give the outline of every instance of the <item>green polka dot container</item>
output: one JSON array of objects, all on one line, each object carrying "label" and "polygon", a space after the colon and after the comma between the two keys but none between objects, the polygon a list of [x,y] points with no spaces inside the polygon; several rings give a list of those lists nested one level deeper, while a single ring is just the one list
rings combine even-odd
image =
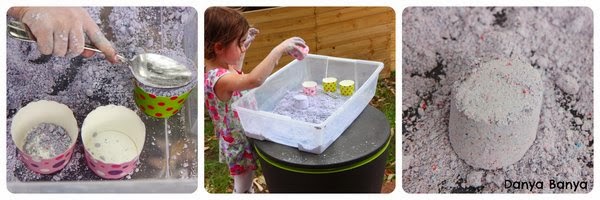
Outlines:
[{"label": "green polka dot container", "polygon": [[344,80],[340,82],[340,91],[341,95],[346,96],[350,96],[354,93],[355,87],[354,81],[350,80]]},{"label": "green polka dot container", "polygon": [[328,77],[323,79],[323,83],[322,83],[324,91],[327,92],[336,92],[337,90],[337,79],[332,77]]},{"label": "green polka dot container", "polygon": [[142,111],[149,116],[157,118],[168,118],[179,112],[182,108],[189,94],[197,84],[197,69],[195,63],[191,60],[186,58],[182,55],[175,54],[167,52],[161,52],[161,54],[168,56],[173,59],[188,67],[192,72],[193,77],[191,82],[184,86],[175,88],[157,88],[145,85],[134,79],[134,84],[135,88],[133,93],[136,106]]},{"label": "green polka dot container", "polygon": [[147,115],[157,118],[167,118],[175,114],[180,111],[186,100],[190,92],[190,90],[178,95],[168,96],[159,96],[159,95],[147,92],[140,87],[136,83],[134,91],[134,97],[136,106]]}]

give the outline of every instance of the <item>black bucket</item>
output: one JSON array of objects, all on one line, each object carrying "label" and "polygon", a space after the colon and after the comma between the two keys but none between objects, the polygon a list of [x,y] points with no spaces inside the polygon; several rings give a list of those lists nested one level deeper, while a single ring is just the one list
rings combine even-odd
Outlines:
[{"label": "black bucket", "polygon": [[254,147],[262,169],[270,193],[380,193],[383,181],[385,168],[388,153],[388,147],[391,141],[389,124],[383,113],[371,106],[367,107],[357,118],[331,146],[321,154],[314,154],[300,151],[294,148],[266,141],[254,141]]}]

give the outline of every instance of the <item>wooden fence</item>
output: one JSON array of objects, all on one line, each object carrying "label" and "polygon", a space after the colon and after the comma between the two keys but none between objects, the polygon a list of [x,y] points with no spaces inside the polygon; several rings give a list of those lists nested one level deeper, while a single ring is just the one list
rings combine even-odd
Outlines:
[{"label": "wooden fence", "polygon": [[[356,59],[370,60],[383,62],[385,66],[380,76],[387,77],[395,70],[395,13],[393,9],[388,7],[278,7],[244,12],[245,16],[253,27],[259,28],[260,32],[247,53],[244,63],[244,71],[249,72],[278,44],[288,38],[295,36],[302,37],[310,47],[310,53],[315,54]],[[283,56],[275,70],[284,66],[294,59],[289,56]]]}]

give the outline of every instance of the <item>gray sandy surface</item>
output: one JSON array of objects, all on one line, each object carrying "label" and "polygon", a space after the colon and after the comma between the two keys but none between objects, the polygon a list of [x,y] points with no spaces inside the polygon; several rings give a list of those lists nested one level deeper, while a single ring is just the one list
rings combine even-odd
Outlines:
[{"label": "gray sandy surface", "polygon": [[45,159],[52,158],[66,151],[71,143],[72,140],[66,130],[62,127],[58,125],[50,123],[42,123],[32,128],[28,133],[25,140],[24,149],[25,153],[31,156],[36,157],[40,157]]},{"label": "gray sandy surface", "polygon": [[347,97],[340,95],[339,90],[334,93],[330,93],[326,94],[320,85],[317,88],[317,94],[313,96],[307,96],[308,108],[304,109],[299,109],[294,106],[294,95],[303,94],[302,89],[300,89],[293,91],[288,91],[284,97],[279,102],[276,106],[273,112],[282,115],[290,117],[295,120],[318,124],[323,122],[350,97]]},{"label": "gray sandy surface", "polygon": [[[410,193],[492,192],[506,193],[588,193],[593,187],[593,146],[592,39],[593,31],[592,10],[584,8],[407,8],[402,12],[403,28],[402,100],[403,158],[402,189]],[[544,91],[539,124],[535,141],[521,160],[510,166],[495,170],[475,169],[457,157],[449,143],[448,124],[452,86],[456,81],[462,81],[481,63],[491,59],[501,57],[518,59],[529,63],[541,73]],[[505,188],[506,180],[521,182],[541,182],[542,188]],[[580,187],[551,188],[550,181],[579,182]],[[581,189],[583,181],[588,189]]]},{"label": "gray sandy surface", "polygon": [[[98,54],[90,58],[77,57],[71,58],[63,58],[40,55],[35,44],[18,41],[7,37],[7,128],[11,125],[12,118],[19,109],[30,102],[40,100],[51,100],[67,105],[74,113],[80,127],[86,115],[98,106],[112,104],[125,106],[137,112],[143,119],[157,121],[147,117],[135,107],[133,96],[133,77],[127,67],[122,64],[114,65],[103,59],[103,55]],[[185,26],[196,15],[194,8],[124,7],[104,8],[95,7],[86,9],[120,54],[129,58],[136,54],[147,52],[161,52],[171,56],[186,57],[183,50],[188,48],[183,41]],[[17,158],[16,147],[7,133],[7,181],[48,181],[99,180],[100,178],[91,172],[85,164],[83,148],[80,140],[76,144],[72,159],[63,170],[51,175],[39,175],[28,170]],[[147,161],[143,155],[135,171],[140,176],[139,169],[158,170],[164,169],[164,161],[149,156]],[[146,140],[153,145],[145,148],[143,154],[147,154],[156,149],[165,149],[160,144],[160,140],[153,137]],[[191,161],[190,174],[177,174],[178,177],[194,176],[197,163]],[[186,149],[187,145],[182,139],[171,143]],[[184,156],[173,155],[171,162],[177,162],[182,159],[189,159]],[[131,174],[123,179],[132,179]],[[184,127],[171,127],[184,129]]]}]

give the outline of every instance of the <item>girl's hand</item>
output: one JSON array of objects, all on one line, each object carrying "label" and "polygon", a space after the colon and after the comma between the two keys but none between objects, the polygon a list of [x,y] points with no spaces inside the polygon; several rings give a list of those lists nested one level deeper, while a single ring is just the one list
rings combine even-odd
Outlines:
[{"label": "girl's hand", "polygon": [[9,12],[9,14],[26,24],[36,38],[39,51],[45,55],[51,55],[63,57],[67,55],[74,56],[82,54],[87,57],[94,55],[92,51],[84,51],[85,35],[87,35],[89,39],[98,49],[102,51],[110,62],[117,62],[116,53],[111,44],[105,37],[96,24],[89,15],[83,8],[69,7],[65,8],[55,7],[13,7]]},{"label": "girl's hand", "polygon": [[259,30],[255,28],[250,28],[248,31],[246,39],[243,44],[243,47],[246,49],[248,49],[251,44],[254,40],[256,36],[259,32]]},{"label": "girl's hand", "polygon": [[277,46],[276,49],[283,53],[284,52],[290,55],[299,60],[302,60],[308,53],[308,47],[303,39],[299,37],[293,37],[284,41]]}]

